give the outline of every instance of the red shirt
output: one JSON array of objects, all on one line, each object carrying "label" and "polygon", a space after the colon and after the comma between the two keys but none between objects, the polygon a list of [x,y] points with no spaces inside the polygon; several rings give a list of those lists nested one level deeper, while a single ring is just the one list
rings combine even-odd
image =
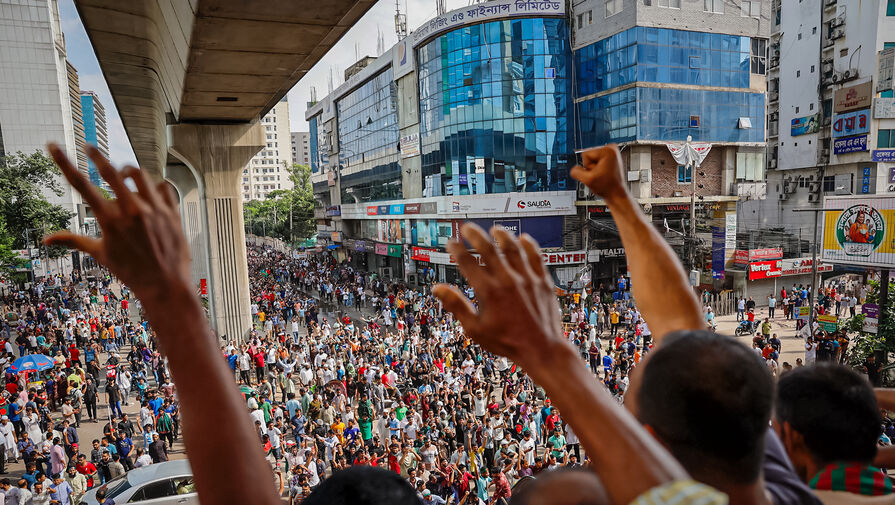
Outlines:
[{"label": "red shirt", "polygon": [[495,486],[495,490],[493,498],[507,498],[507,499],[511,497],[511,491],[509,483],[506,477],[503,472],[499,472],[493,480]]},{"label": "red shirt", "polygon": [[76,470],[87,478],[87,484],[88,488],[93,487],[94,482],[91,475],[97,472],[97,468],[89,461],[84,464],[78,463],[75,466]]},{"label": "red shirt", "polygon": [[747,314],[748,321],[750,322],[754,322],[755,318],[755,317],[754,313],[751,312]]}]

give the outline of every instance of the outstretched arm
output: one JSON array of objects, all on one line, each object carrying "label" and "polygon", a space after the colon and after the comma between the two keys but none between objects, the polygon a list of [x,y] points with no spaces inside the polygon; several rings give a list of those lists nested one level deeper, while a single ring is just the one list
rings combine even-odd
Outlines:
[{"label": "outstretched arm", "polygon": [[487,266],[481,267],[461,243],[451,242],[448,246],[461,271],[475,290],[480,309],[476,309],[456,286],[441,284],[432,291],[462,324],[466,332],[480,343],[486,350],[506,356],[522,366],[546,391],[573,427],[614,502],[629,503],[649,489],[688,477],[680,464],[625,411],[621,409],[585,366],[577,352],[563,336],[553,284],[545,269],[537,244],[527,234],[520,240],[512,238],[501,228],[492,228],[492,234],[500,244],[497,248],[477,225],[465,224],[461,233],[482,256]]},{"label": "outstretched arm", "polygon": [[[141,301],[148,320],[156,331],[162,350],[168,358],[172,374],[177,384],[184,418],[184,437],[189,453],[198,491],[204,504],[250,503],[275,504],[281,503],[270,485],[271,475],[231,372],[219,355],[217,344],[189,279],[190,254],[186,240],[182,232],[177,204],[164,182],[158,185],[152,184],[144,171],[129,166],[119,173],[94,147],[88,147],[88,154],[117,196],[116,200],[105,200],[93,185],[84,178],[55,144],[48,148],[65,176],[92,209],[102,230],[103,238],[97,239],[62,231],[47,238],[45,242],[78,249],[92,256],[125,283]],[[137,187],[137,192],[130,192],[124,181],[131,178]],[[229,440],[225,445],[218,440]]]},{"label": "outstretched arm", "polygon": [[610,145],[582,152],[582,165],[575,166],[570,174],[605,200],[617,225],[625,251],[631,276],[632,286],[638,306],[648,324],[658,345],[664,335],[679,330],[703,329],[705,325],[699,305],[684,269],[674,253],[656,229],[647,219],[625,186],[622,176],[623,165],[617,145]]}]

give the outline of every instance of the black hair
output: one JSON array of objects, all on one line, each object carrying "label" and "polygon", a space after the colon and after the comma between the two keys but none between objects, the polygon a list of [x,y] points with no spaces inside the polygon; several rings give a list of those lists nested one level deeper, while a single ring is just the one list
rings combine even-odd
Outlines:
[{"label": "black hair", "polygon": [[366,466],[354,466],[334,473],[331,477],[325,480],[302,502],[306,505],[415,505],[419,503],[415,490],[406,480],[396,473],[378,468]]},{"label": "black hair", "polygon": [[782,376],[778,383],[775,416],[780,424],[789,423],[792,429],[802,435],[807,448],[816,462],[823,464],[843,461],[869,463],[875,458],[877,451],[877,441],[882,432],[882,420],[871,384],[863,377],[849,368],[835,364],[819,364],[815,366],[797,368]]},{"label": "black hair", "polygon": [[755,353],[734,339],[703,330],[673,332],[664,338],[661,346],[652,351],[644,369],[638,400],[638,415],[642,423],[650,426],[656,435],[694,478],[717,486],[721,483],[752,483],[759,477],[773,400],[773,383],[769,371]]}]

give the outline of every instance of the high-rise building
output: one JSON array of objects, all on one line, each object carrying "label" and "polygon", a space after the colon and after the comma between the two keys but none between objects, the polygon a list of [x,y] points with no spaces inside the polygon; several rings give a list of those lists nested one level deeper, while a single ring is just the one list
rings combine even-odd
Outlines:
[{"label": "high-rise building", "polygon": [[291,139],[293,163],[309,166],[310,164],[310,137],[309,132],[291,132]]},{"label": "high-rise building", "polygon": [[[444,247],[464,220],[530,234],[549,252],[545,257],[558,287],[580,291],[583,268],[590,264],[592,283],[609,285],[627,270],[620,239],[605,204],[568,176],[576,161],[575,151],[612,142],[621,144],[630,190],[680,254],[700,243],[695,266],[711,286],[712,226],[723,230],[729,213],[733,218],[740,195],[764,186],[766,77],[769,0],[745,2],[680,0],[579,0],[538,3],[495,0],[451,11],[423,24],[384,55],[369,61],[321,100],[310,103],[305,116],[309,124],[313,191],[318,201],[318,242],[364,269],[399,277],[423,274],[450,283],[459,275]],[[713,146],[698,172],[677,165],[667,146],[690,138]],[[691,183],[696,181],[696,238],[689,235]]]},{"label": "high-rise building", "polygon": [[892,69],[895,57],[895,0],[864,1],[858,0],[776,0],[773,7],[769,69],[769,145],[768,198],[763,202],[750,202],[750,210],[742,215],[754,229],[771,230],[782,239],[782,248],[807,250],[813,237],[815,212],[791,212],[799,208],[819,207],[827,195],[895,194],[895,98],[893,94]]},{"label": "high-rise building", "polygon": [[[56,0],[0,0],[0,75],[0,122],[3,138],[3,146],[6,153],[43,151],[47,142],[57,142],[73,160],[77,158],[76,142],[73,122],[72,103],[66,61],[65,45]],[[60,196],[48,190],[46,194],[48,201],[62,206],[74,214],[69,228],[79,232],[80,195],[60,176],[60,184],[64,193]]]},{"label": "high-rise building", "polygon": [[81,101],[80,96],[81,94],[77,69],[72,65],[70,61],[66,60],[66,68],[68,80],[68,87],[70,103],[77,156],[77,165],[79,170],[86,175],[88,172],[88,159],[84,150],[85,144],[85,129]]},{"label": "high-rise building", "polygon": [[265,199],[272,191],[291,189],[293,185],[289,175],[292,163],[291,137],[289,119],[289,109],[287,100],[285,96],[260,120],[266,134],[266,146],[251,159],[244,169],[242,178],[243,194],[244,201]]},{"label": "high-rise building", "polygon": [[[96,93],[92,91],[82,91],[80,98],[84,126],[85,140],[86,142],[95,146],[107,158],[109,154],[109,147],[105,108]],[[88,159],[88,175],[91,182],[95,185],[103,187],[107,185],[98,172],[97,168],[93,162]]]}]

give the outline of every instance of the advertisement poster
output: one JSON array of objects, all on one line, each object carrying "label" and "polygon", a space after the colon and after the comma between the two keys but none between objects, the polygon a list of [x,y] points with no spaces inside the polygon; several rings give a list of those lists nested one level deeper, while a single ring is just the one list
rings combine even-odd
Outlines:
[{"label": "advertisement poster", "polygon": [[833,142],[834,154],[844,154],[856,152],[868,151],[867,141],[868,135],[860,135],[862,136],[835,139]]},{"label": "advertisement poster", "polygon": [[895,197],[874,197],[858,197],[828,198],[825,201],[824,232],[822,259],[826,262],[886,268],[895,266],[895,244],[893,244],[893,224],[895,224]]},{"label": "advertisement poster", "polygon": [[818,315],[817,320],[821,327],[828,332],[834,332],[838,330],[838,316],[834,315]]},{"label": "advertisement poster", "polygon": [[817,133],[819,125],[819,118],[817,114],[814,115],[796,118],[792,119],[791,124],[791,136],[799,136],[812,133]]},{"label": "advertisement poster", "polygon": [[401,219],[381,219],[377,221],[378,240],[383,242],[396,243],[400,243],[404,241],[404,232],[405,222]]},{"label": "advertisement poster", "polygon": [[725,228],[712,226],[712,278],[716,280],[724,278],[725,256]]},{"label": "advertisement poster", "polygon": [[876,334],[878,330],[879,306],[877,304],[867,303],[862,306],[861,311],[865,316],[862,329],[863,331]]}]

